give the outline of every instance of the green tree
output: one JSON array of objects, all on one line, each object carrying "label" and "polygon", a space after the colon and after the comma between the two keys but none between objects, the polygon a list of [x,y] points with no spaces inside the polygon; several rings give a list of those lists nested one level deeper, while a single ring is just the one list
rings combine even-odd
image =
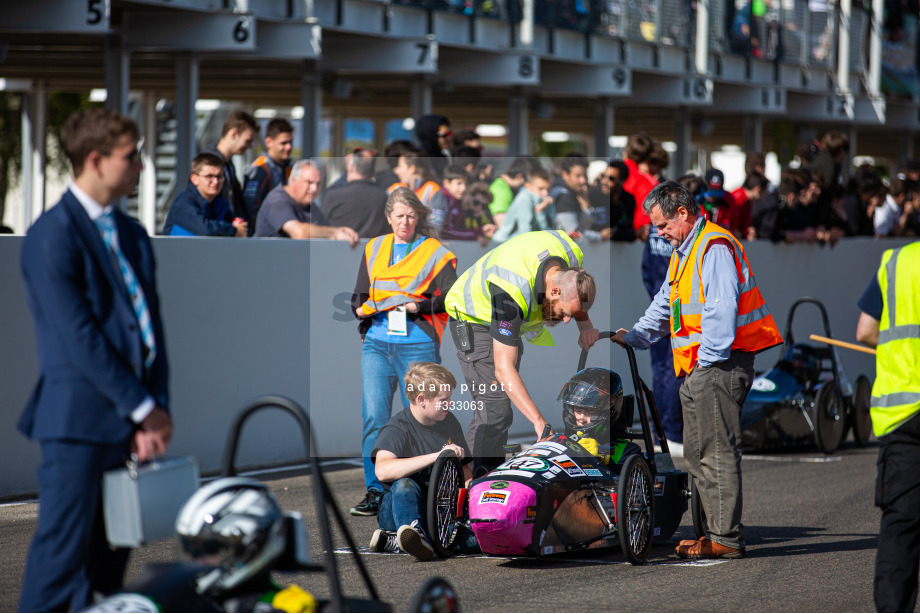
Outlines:
[{"label": "green tree", "polygon": [[6,195],[10,187],[11,178],[20,176],[21,170],[21,99],[21,95],[7,92],[0,92],[0,226],[3,226],[5,210]]},{"label": "green tree", "polygon": [[[20,93],[0,92],[0,226],[5,214],[6,197],[11,187],[21,181],[22,134],[21,129],[22,122],[21,115],[23,97]],[[47,107],[48,113],[45,138],[51,137],[51,147],[45,149],[48,153],[47,168],[53,169],[60,173],[65,173],[70,169],[61,145],[60,136],[61,128],[68,117],[77,110],[101,104],[89,102],[88,93],[56,92],[48,96]]]}]

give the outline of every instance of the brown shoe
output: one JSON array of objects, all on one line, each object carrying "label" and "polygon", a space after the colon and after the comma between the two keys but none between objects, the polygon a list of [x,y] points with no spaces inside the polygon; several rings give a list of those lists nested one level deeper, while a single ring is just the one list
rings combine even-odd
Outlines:
[{"label": "brown shoe", "polygon": [[728,547],[715,542],[707,538],[702,538],[699,542],[689,545],[681,545],[676,548],[676,553],[678,557],[689,559],[714,559],[718,558],[727,559],[741,558],[744,554],[738,549]]},{"label": "brown shoe", "polygon": [[[704,537],[699,538],[690,540],[690,539],[686,540],[682,540],[679,542],[679,546],[690,546],[696,544],[701,541],[704,540],[708,541],[708,537]],[[675,551],[676,553],[676,548]]]}]

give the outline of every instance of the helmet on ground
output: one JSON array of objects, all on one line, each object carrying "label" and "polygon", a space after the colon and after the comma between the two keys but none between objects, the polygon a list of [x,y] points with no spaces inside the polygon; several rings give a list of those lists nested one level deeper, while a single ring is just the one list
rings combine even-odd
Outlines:
[{"label": "helmet on ground", "polygon": [[[566,435],[594,439],[600,442],[608,441],[611,420],[615,422],[619,418],[623,403],[623,385],[619,374],[606,369],[593,367],[578,372],[564,385],[557,398],[563,405],[563,419],[566,429]],[[580,420],[576,415],[576,411],[582,416]]]},{"label": "helmet on ground", "polygon": [[265,485],[255,480],[243,478],[222,478],[204,486],[195,492],[179,511],[176,522],[176,529],[182,552],[193,561],[218,567],[198,580],[199,592],[220,592],[232,589],[267,569],[284,553],[286,544],[284,514],[275,498]]}]

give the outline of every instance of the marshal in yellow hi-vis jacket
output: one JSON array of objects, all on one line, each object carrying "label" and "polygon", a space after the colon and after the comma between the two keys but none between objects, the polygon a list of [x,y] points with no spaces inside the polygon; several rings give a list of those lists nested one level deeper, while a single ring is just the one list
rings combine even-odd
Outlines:
[{"label": "marshal in yellow hi-vis jacket", "polygon": [[542,436],[547,426],[546,420],[528,393],[518,372],[525,339],[534,345],[553,346],[554,341],[547,327],[574,319],[580,331],[579,344],[587,349],[597,341],[598,335],[588,315],[596,293],[594,279],[582,268],[583,254],[580,248],[565,232],[554,230],[525,233],[505,242],[489,252],[460,276],[447,295],[445,305],[459,360],[476,408],[467,436],[474,459],[474,473],[497,466],[504,460],[504,447],[513,417],[512,402],[533,425],[538,436]]}]

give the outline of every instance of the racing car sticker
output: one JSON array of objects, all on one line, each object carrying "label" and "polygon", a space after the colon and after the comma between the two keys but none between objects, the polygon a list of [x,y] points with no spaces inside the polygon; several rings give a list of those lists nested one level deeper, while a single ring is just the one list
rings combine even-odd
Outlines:
[{"label": "racing car sticker", "polygon": [[492,503],[497,503],[503,505],[507,505],[509,493],[504,491],[491,491],[487,490],[482,492],[479,503],[481,504]]},{"label": "racing car sticker", "polygon": [[507,461],[498,468],[500,470],[504,469],[528,471],[531,472],[540,472],[545,471],[550,468],[550,463],[543,458],[527,456],[519,456]]},{"label": "racing car sticker", "polygon": [[507,481],[496,481],[489,484],[489,488],[497,490],[504,489],[508,488],[509,484]]},{"label": "racing car sticker", "polygon": [[537,509],[536,506],[528,506],[526,509],[526,516],[522,523],[526,524],[530,524],[535,522],[537,513]]},{"label": "racing car sticker", "polygon": [[563,453],[566,451],[566,447],[556,442],[550,441],[542,441],[536,443],[527,450],[528,453],[537,453],[537,451],[549,450],[556,453]]},{"label": "racing car sticker", "polygon": [[584,469],[586,475],[589,476],[594,477],[598,477],[602,476],[602,472],[600,470],[592,468],[588,468]]},{"label": "racing car sticker", "polygon": [[582,476],[586,475],[584,470],[568,456],[563,454],[559,456],[552,458],[553,463],[565,470],[568,475],[573,476]]},{"label": "racing car sticker", "polygon": [[764,377],[759,377],[761,378],[757,378],[753,381],[751,389],[755,391],[764,392],[772,392],[776,390],[776,384],[772,381]]}]

